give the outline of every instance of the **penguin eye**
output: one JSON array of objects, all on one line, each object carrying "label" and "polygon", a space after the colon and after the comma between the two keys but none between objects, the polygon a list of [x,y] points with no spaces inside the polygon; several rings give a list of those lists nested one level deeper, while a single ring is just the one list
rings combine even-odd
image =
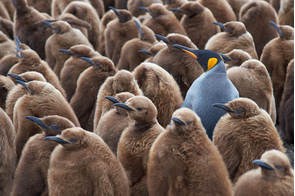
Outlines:
[{"label": "penguin eye", "polygon": [[142,111],[142,109],[143,108],[140,107],[136,108],[138,111]]},{"label": "penguin eye", "polygon": [[187,125],[190,125],[192,122],[193,121],[187,121]]},{"label": "penguin eye", "polygon": [[71,138],[69,141],[72,143],[76,143],[78,140],[74,138]]},{"label": "penguin eye", "polygon": [[243,110],[242,108],[239,108],[235,110],[235,113],[239,115],[245,112]]},{"label": "penguin eye", "polygon": [[50,129],[54,130],[58,130],[60,128],[56,125],[50,125]]},{"label": "penguin eye", "polygon": [[281,168],[282,170],[282,166],[280,165],[276,165],[275,168],[280,170]]}]

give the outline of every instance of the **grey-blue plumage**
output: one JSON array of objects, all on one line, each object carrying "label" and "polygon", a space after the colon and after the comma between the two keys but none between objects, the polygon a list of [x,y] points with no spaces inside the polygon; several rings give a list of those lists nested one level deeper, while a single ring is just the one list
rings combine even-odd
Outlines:
[{"label": "grey-blue plumage", "polygon": [[178,45],[172,45],[188,53],[195,58],[196,58],[204,70],[204,73],[194,81],[188,91],[183,104],[181,107],[186,107],[192,109],[200,118],[209,138],[212,139],[213,132],[216,124],[220,118],[227,112],[221,111],[217,108],[212,106],[212,104],[217,103],[226,103],[240,96],[237,90],[230,80],[228,79],[224,63],[222,58],[227,58],[219,54],[210,50],[196,50],[185,47]]}]

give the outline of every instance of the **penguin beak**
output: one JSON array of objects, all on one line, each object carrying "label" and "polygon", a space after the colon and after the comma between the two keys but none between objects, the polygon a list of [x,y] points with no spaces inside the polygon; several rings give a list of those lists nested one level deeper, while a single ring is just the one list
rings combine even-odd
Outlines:
[{"label": "penguin beak", "polygon": [[151,53],[146,50],[140,50],[137,52],[141,53],[145,53],[149,55],[152,55],[152,53]]},{"label": "penguin beak", "polygon": [[49,140],[57,142],[61,144],[68,144],[70,143],[56,136],[48,136],[43,139],[45,140]]},{"label": "penguin beak", "polygon": [[196,51],[192,49],[181,45],[175,44],[174,43],[173,47],[180,49],[184,51],[189,54],[196,59],[197,59],[199,58],[195,55],[197,54],[194,54],[194,51]]},{"label": "penguin beak", "polygon": [[225,28],[223,23],[217,22],[213,22],[213,24],[220,26],[223,30],[227,32],[227,29]]},{"label": "penguin beak", "polygon": [[69,55],[73,55],[69,50],[65,49],[59,49],[59,52],[63,52],[69,54]]},{"label": "penguin beak", "polygon": [[34,94],[35,92],[34,91],[29,89],[23,81],[17,80],[15,81],[20,84],[26,88],[29,93]]},{"label": "penguin beak", "polygon": [[45,129],[49,129],[39,118],[31,116],[26,116],[25,118],[30,120],[34,122],[40,126]]},{"label": "penguin beak", "polygon": [[15,52],[14,53],[20,58],[24,57],[19,54],[20,53]]},{"label": "penguin beak", "polygon": [[120,15],[117,11],[117,9],[113,8],[115,7],[109,6],[110,9],[114,11],[116,15],[120,17]]},{"label": "penguin beak", "polygon": [[253,164],[259,165],[259,166],[264,168],[268,170],[274,170],[272,167],[265,163],[261,160],[257,159],[259,160],[255,160],[254,159]]},{"label": "penguin beak", "polygon": [[52,29],[53,29],[53,28],[50,22],[46,21],[41,21],[48,26]]},{"label": "penguin beak", "polygon": [[121,103],[114,98],[115,97],[110,96],[105,96],[105,98],[113,102],[114,103]]},{"label": "penguin beak", "polygon": [[183,11],[179,8],[171,8],[173,9],[169,9],[169,11],[175,11],[183,13]]},{"label": "penguin beak", "polygon": [[23,82],[27,82],[19,76],[15,74],[12,74],[8,73],[7,76],[9,76]]},{"label": "penguin beak", "polygon": [[163,41],[167,44],[170,44],[165,37],[157,34],[154,35],[154,36],[159,39]]},{"label": "penguin beak", "polygon": [[234,111],[233,111],[229,108],[226,106],[224,105],[226,104],[216,103],[212,105],[215,107],[216,107],[220,108],[229,113],[234,113]]},{"label": "penguin beak", "polygon": [[135,20],[134,21],[138,29],[138,32],[141,32],[140,28],[140,24]]},{"label": "penguin beak", "polygon": [[16,48],[18,51],[23,50],[19,48],[19,47],[21,43],[18,37],[16,36],[14,37],[17,45],[17,48]]},{"label": "penguin beak", "polygon": [[172,120],[178,124],[181,125],[187,125],[185,123],[178,118],[174,116],[170,119]]},{"label": "penguin beak", "polygon": [[274,28],[275,26],[275,28],[280,35],[283,36],[284,36],[284,32],[279,30],[279,26],[275,23],[271,21],[268,22],[271,24]]},{"label": "penguin beak", "polygon": [[121,107],[130,111],[135,111],[133,109],[129,107],[124,103],[115,103],[114,106]]},{"label": "penguin beak", "polygon": [[145,7],[139,7],[137,8],[145,11],[148,12],[150,11]]},{"label": "penguin beak", "polygon": [[95,65],[89,58],[85,57],[80,57],[80,59],[81,59],[88,62],[89,63],[94,66]]},{"label": "penguin beak", "polygon": [[223,61],[227,60],[225,61],[230,61],[232,60],[223,54],[219,53],[218,53]]}]

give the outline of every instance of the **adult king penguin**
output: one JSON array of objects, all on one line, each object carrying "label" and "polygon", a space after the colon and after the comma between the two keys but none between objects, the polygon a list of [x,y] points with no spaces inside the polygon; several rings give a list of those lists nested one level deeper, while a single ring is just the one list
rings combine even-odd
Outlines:
[{"label": "adult king penguin", "polygon": [[213,107],[214,101],[218,101],[226,103],[229,101],[239,97],[239,93],[227,76],[225,66],[223,59],[230,60],[223,55],[210,50],[197,50],[175,44],[173,46],[186,52],[195,58],[199,63],[205,72],[193,82],[187,93],[183,105],[180,107],[186,107],[191,109],[199,116],[204,127],[205,128],[209,138],[212,139],[213,130],[220,117],[226,113],[219,111]]}]

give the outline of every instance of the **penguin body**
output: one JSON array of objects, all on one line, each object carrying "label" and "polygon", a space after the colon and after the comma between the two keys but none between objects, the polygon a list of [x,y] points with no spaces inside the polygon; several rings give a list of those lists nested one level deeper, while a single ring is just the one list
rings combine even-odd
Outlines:
[{"label": "penguin body", "polygon": [[201,119],[201,121],[210,139],[212,139],[213,130],[220,117],[224,115],[226,111],[218,111],[218,108],[215,108],[211,105],[218,101],[221,103],[225,103],[239,97],[239,94],[236,88],[228,78],[226,72],[225,65],[219,54],[209,50],[195,50],[185,47],[178,45],[174,45],[174,46],[187,52],[197,59],[199,63],[202,67],[204,71],[204,73],[194,81],[188,91],[182,106],[180,107],[186,107],[192,109]]}]

